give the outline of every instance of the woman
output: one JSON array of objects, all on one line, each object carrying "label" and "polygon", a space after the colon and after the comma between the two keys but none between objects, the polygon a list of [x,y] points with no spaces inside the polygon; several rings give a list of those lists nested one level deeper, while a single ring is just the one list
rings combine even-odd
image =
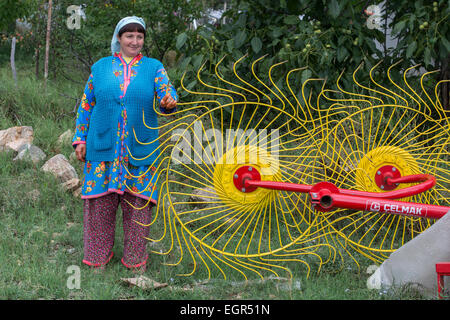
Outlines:
[{"label": "woman", "polygon": [[143,46],[146,33],[143,19],[134,16],[124,18],[117,24],[111,43],[112,56],[102,58],[93,65],[78,111],[76,123],[76,131],[73,142],[77,158],[85,163],[81,198],[84,199],[84,263],[91,266],[102,268],[113,258],[116,212],[120,203],[123,215],[124,247],[122,262],[126,267],[144,270],[148,256],[146,247],[149,228],[133,222],[138,221],[144,225],[149,225],[152,207],[148,202],[156,204],[158,193],[154,184],[157,180],[156,171],[158,155],[158,134],[157,125],[157,116],[153,107],[154,96],[159,103],[161,113],[171,113],[175,111],[177,102],[177,95],[162,64],[157,60],[143,56],[140,52]]}]

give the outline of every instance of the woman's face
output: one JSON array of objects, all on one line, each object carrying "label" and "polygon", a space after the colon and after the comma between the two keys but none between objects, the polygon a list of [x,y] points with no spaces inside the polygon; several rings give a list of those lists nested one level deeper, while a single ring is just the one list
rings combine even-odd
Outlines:
[{"label": "woman's face", "polygon": [[120,38],[118,35],[118,40],[120,44],[121,50],[122,55],[129,57],[133,57],[140,53],[142,49],[144,42],[144,34],[136,31],[134,32],[124,32],[121,36]]}]

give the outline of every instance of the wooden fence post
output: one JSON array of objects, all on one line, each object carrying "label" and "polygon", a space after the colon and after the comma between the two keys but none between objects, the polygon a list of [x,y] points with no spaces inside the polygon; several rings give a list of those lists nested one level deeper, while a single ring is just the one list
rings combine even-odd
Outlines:
[{"label": "wooden fence post", "polygon": [[15,84],[16,88],[17,86],[17,77],[15,65],[15,53],[16,43],[16,39],[14,36],[12,39],[11,53],[10,60],[13,76]]},{"label": "wooden fence post", "polygon": [[44,82],[45,86],[46,86],[48,75],[48,62],[50,45],[51,25],[52,5],[52,0],[48,0],[48,15],[47,24],[46,43],[45,59],[44,70]]}]

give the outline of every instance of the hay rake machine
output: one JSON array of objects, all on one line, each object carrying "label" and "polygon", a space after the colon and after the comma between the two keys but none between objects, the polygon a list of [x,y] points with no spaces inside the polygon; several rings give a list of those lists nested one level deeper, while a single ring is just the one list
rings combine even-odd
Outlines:
[{"label": "hay rake machine", "polygon": [[[431,95],[424,89],[423,80],[433,72],[424,73],[420,80],[421,93],[414,91],[408,81],[407,75],[414,67],[403,71],[403,87],[390,78],[395,66],[389,67],[386,74],[392,86],[387,89],[374,80],[373,73],[380,63],[370,69],[370,86],[361,85],[357,79],[359,68],[352,73],[356,93],[342,90],[339,77],[336,82],[337,90],[326,89],[324,79],[309,79],[293,89],[292,78],[301,68],[288,71],[285,75],[283,89],[271,76],[283,63],[275,64],[268,69],[268,84],[261,80],[255,71],[264,58],[260,58],[249,65],[246,78],[237,72],[244,57],[233,63],[233,80],[228,80],[219,72],[223,58],[215,66],[214,72],[205,76],[204,65],[196,73],[197,81],[205,87],[203,92],[188,90],[182,78],[182,88],[196,101],[179,103],[179,109],[171,120],[160,126],[159,156],[155,162],[160,186],[159,200],[151,225],[152,243],[160,248],[154,253],[169,256],[165,264],[192,268],[181,275],[192,275],[201,269],[207,270],[208,278],[227,277],[232,273],[246,278],[286,275],[291,278],[300,273],[309,275],[313,266],[319,272],[325,264],[351,261],[359,267],[358,260],[364,257],[379,263],[406,242],[422,232],[449,210],[449,119],[438,98],[439,82]],[[308,87],[315,82],[322,82],[321,89],[314,99]]]}]

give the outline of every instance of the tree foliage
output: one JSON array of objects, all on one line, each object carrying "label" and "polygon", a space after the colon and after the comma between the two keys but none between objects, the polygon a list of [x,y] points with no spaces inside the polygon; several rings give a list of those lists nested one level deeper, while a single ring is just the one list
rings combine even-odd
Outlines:
[{"label": "tree foliage", "polygon": [[417,62],[422,63],[427,67],[438,68],[441,61],[447,58],[450,52],[449,25],[450,16],[449,1],[440,0],[432,3],[427,1],[415,1],[413,6],[406,1],[402,1],[395,7],[389,7],[387,12],[392,11],[396,14],[390,25],[393,29],[394,34],[398,37],[399,41],[397,47],[393,49],[394,56],[400,57],[404,57],[409,61],[413,60]]},{"label": "tree foliage", "polygon": [[[266,55],[257,66],[260,75],[267,75],[271,65],[284,61],[283,65],[272,70],[274,79],[281,79],[284,71],[296,68],[307,67],[293,75],[293,81],[299,85],[306,79],[311,77],[325,79],[333,83],[341,74],[340,83],[345,89],[353,85],[352,72],[359,67],[357,77],[362,82],[368,79],[370,69],[382,59],[378,81],[384,82],[382,73],[393,63],[401,60],[398,66],[403,69],[419,63],[427,70],[440,69],[436,76],[437,80],[449,79],[449,59],[450,45],[448,25],[450,0],[426,1],[395,0],[391,1],[320,0],[227,0],[223,19],[217,23],[203,24],[197,29],[192,28],[193,20],[204,16],[209,7],[224,8],[224,0],[207,1],[199,0],[93,0],[88,2],[81,0],[55,0],[53,15],[51,53],[53,74],[61,74],[70,79],[74,70],[83,70],[85,78],[93,62],[110,53],[110,42],[115,25],[123,16],[134,15],[143,17],[148,25],[144,51],[146,55],[165,61],[168,51],[177,53],[177,67],[172,69],[173,80],[178,85],[183,72],[187,71],[185,79],[189,89],[200,88],[195,72],[203,65],[212,73],[220,60],[220,69],[224,76],[233,76],[233,63],[243,57],[239,66],[243,74],[251,74],[251,62]],[[35,54],[35,59],[39,62],[39,53],[45,43],[46,9],[46,0],[5,0],[0,3],[0,23],[7,24],[13,17],[26,16],[33,27],[32,37],[27,41],[21,41],[20,46]],[[71,5],[81,5],[87,19],[82,19],[80,29],[71,29],[66,25],[69,14],[66,9]],[[373,28],[368,24],[373,17],[369,4],[379,7],[378,28]],[[394,47],[386,46],[386,39],[390,29],[396,40]],[[444,104],[448,105],[448,96],[443,90]],[[1,8],[11,9],[12,1],[16,5],[9,11]]]},{"label": "tree foliage", "polygon": [[[205,26],[198,30],[180,34],[177,39],[177,49],[186,53],[185,68],[197,69],[202,61],[207,60],[213,64],[226,55],[225,67],[231,61],[235,61],[245,55],[249,55],[242,63],[242,69],[250,71],[249,63],[264,55],[268,57],[261,62],[260,74],[267,74],[270,66],[281,61],[287,61],[274,77],[279,79],[286,70],[302,67],[308,67],[295,75],[295,83],[299,84],[310,77],[336,80],[343,69],[353,71],[364,61],[362,69],[367,71],[382,57],[382,53],[376,45],[375,40],[383,40],[383,33],[375,29],[370,29],[365,26],[367,17],[363,14],[364,4],[360,3],[355,5],[355,1],[327,1],[321,0],[285,1],[275,2],[268,0],[242,0],[232,2],[231,9],[224,13],[228,23],[217,26]],[[351,72],[344,75],[342,82],[351,86]],[[368,76],[368,72],[362,72],[363,76]],[[283,87],[282,82],[277,85]]]},{"label": "tree foliage", "polygon": [[[182,65],[184,69],[197,70],[204,61],[209,61],[211,71],[215,63],[225,56],[223,72],[231,71],[229,63],[247,55],[240,65],[244,71],[250,72],[249,63],[264,55],[268,57],[262,61],[260,71],[267,72],[269,66],[282,61],[286,61],[284,71],[300,67],[308,67],[297,74],[295,80],[298,84],[310,77],[336,80],[345,69],[341,80],[343,87],[349,88],[353,85],[352,72],[360,66],[357,77],[363,81],[369,77],[369,70],[378,62],[383,60],[383,64],[375,75],[384,76],[379,73],[384,73],[391,64],[403,59],[399,67],[408,67],[421,62],[427,69],[443,68],[440,79],[450,77],[443,74],[449,65],[444,63],[449,53],[448,24],[449,0],[441,0],[434,3],[423,1],[417,1],[412,5],[408,0],[386,1],[374,1],[370,3],[379,12],[369,12],[368,1],[334,0],[283,0],[279,1],[261,0],[233,0],[229,10],[223,15],[227,20],[226,24],[204,26],[196,31],[188,30],[178,35],[176,45],[178,50],[186,55]],[[391,29],[398,42],[394,48],[386,47],[386,37]],[[368,25],[374,13],[379,15],[376,27]],[[193,88],[197,81],[193,72],[190,84]],[[388,81],[383,77],[379,81]]]},{"label": "tree foliage", "polygon": [[[74,71],[83,71],[85,78],[89,75],[91,65],[100,58],[111,54],[110,49],[111,39],[116,25],[123,17],[133,15],[141,17],[145,20],[147,37],[145,43],[144,54],[163,60],[168,50],[175,47],[175,39],[173,35],[184,31],[192,20],[201,12],[198,8],[200,1],[194,0],[176,0],[172,1],[156,0],[93,0],[87,2],[83,0],[59,0],[54,3],[52,18],[51,51],[51,62],[52,74],[56,74],[71,78]],[[33,5],[32,14],[28,15],[28,20],[32,25],[34,37],[27,43],[23,45],[25,49],[38,54],[43,48],[45,41],[45,31],[47,19],[47,1],[39,0],[29,0]],[[68,22],[72,13],[67,9],[71,6],[81,6],[83,14],[79,19],[79,28],[70,28]],[[39,54],[34,58],[39,60]]]},{"label": "tree foliage", "polygon": [[[436,70],[440,70],[436,77],[438,81],[450,79],[450,31],[449,27],[450,15],[450,0],[442,0],[433,2],[420,0],[413,3],[406,1],[397,1],[387,7],[386,14],[392,12],[393,18],[392,22],[389,24],[398,40],[398,44],[391,52],[392,56],[398,59],[404,59],[403,64],[405,67],[417,64],[421,64],[429,71]],[[449,110],[449,95],[450,87],[447,82],[442,84],[441,91],[441,99],[445,107]]]}]

